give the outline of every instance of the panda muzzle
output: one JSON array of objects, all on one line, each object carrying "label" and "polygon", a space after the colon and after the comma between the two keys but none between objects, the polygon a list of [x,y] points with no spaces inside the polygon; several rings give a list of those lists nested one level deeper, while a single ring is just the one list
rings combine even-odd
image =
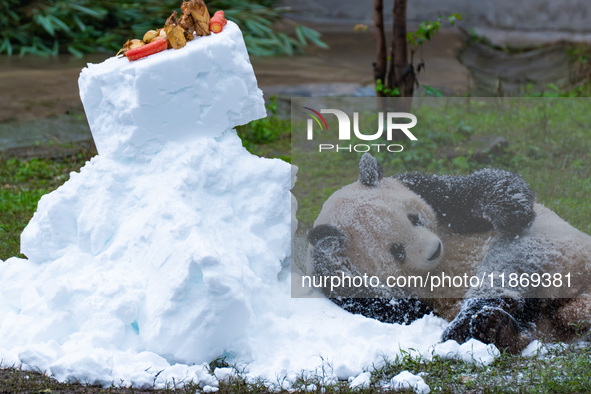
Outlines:
[{"label": "panda muzzle", "polygon": [[428,258],[428,261],[433,261],[440,257],[442,249],[441,243],[439,243],[438,246],[437,250],[434,252],[430,258]]}]

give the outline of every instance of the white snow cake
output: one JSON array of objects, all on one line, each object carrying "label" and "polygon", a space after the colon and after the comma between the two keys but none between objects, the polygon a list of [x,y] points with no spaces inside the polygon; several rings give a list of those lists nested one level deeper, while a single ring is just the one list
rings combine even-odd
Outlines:
[{"label": "white snow cake", "polygon": [[240,29],[229,20],[222,33],[196,38],[179,50],[171,49],[131,62],[126,58],[111,58],[99,64],[90,64],[82,70],[79,80],[80,95],[99,154],[124,159],[149,157],[160,151],[167,141],[185,141],[201,138],[214,138],[220,136],[224,131],[266,116],[262,93],[257,84]]}]

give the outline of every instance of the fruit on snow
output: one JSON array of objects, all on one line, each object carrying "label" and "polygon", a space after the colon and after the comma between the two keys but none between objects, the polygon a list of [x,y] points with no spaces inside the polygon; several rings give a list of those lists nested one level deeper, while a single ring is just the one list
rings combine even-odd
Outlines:
[{"label": "fruit on snow", "polygon": [[137,60],[162,51],[166,49],[168,45],[166,39],[162,38],[161,39],[157,39],[148,44],[132,49],[126,51],[125,54],[129,61]]},{"label": "fruit on snow", "polygon": [[227,24],[227,19],[226,21],[224,11],[219,11],[215,12],[213,17],[210,20],[210,31],[214,33],[218,33],[222,31],[224,26]]},{"label": "fruit on snow", "polygon": [[[163,45],[161,42],[154,44],[155,42],[164,40],[169,48],[179,49],[185,46],[187,41],[193,40],[195,36],[203,36],[210,35],[210,32],[218,33],[222,31],[227,22],[223,11],[217,11],[211,19],[204,0],[191,0],[185,1],[181,4],[182,14],[180,20],[177,17],[177,11],[174,11],[167,20],[164,27],[156,30],[150,30],[145,33],[142,40],[135,39],[126,42],[117,55],[124,52],[130,61],[139,59],[161,51]],[[141,51],[134,51],[140,47],[148,47]]]}]

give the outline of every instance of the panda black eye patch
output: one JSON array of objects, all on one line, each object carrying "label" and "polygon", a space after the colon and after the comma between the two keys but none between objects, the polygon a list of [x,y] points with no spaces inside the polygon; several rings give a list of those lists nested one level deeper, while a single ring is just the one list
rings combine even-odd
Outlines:
[{"label": "panda black eye patch", "polygon": [[390,248],[390,252],[395,259],[401,264],[405,263],[406,255],[405,248],[403,244],[395,243],[393,243]]},{"label": "panda black eye patch", "polygon": [[413,226],[422,226],[423,224],[418,214],[408,214],[410,215],[406,215]]}]

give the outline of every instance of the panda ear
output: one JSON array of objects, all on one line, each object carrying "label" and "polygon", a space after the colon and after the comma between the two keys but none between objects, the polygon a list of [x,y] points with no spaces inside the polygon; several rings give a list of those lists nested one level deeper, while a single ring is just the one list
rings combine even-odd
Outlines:
[{"label": "panda ear", "polygon": [[383,177],[383,168],[372,155],[368,153],[364,153],[359,163],[359,181],[364,185],[370,187],[374,187],[378,186],[380,182]]}]

